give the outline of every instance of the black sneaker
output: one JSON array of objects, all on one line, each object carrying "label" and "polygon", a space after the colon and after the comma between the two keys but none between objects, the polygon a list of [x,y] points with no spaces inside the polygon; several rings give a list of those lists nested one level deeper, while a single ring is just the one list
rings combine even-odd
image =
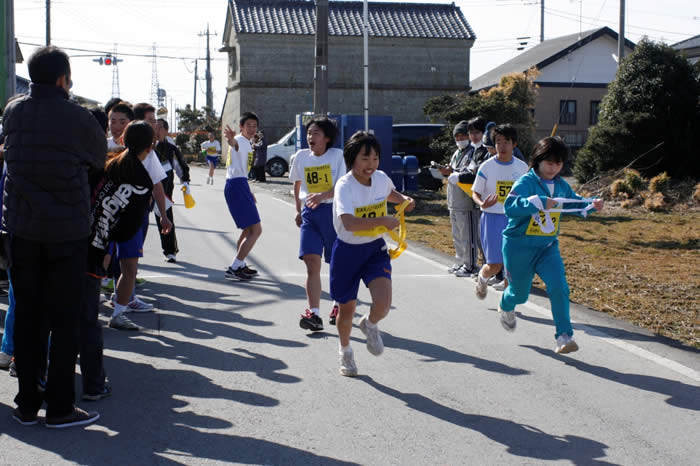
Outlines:
[{"label": "black sneaker", "polygon": [[112,395],[112,388],[108,385],[104,385],[102,389],[95,393],[83,393],[82,400],[87,401],[98,401]]},{"label": "black sneaker", "polygon": [[100,416],[98,412],[87,412],[77,407],[74,407],[73,411],[65,416],[55,417],[46,417],[46,427],[51,428],[65,428],[90,424],[98,420]]},{"label": "black sneaker", "polygon": [[229,280],[236,281],[244,281],[249,280],[254,276],[247,274],[244,270],[244,266],[234,270],[230,267],[228,267],[225,273],[225,278]]},{"label": "black sneaker", "polygon": [[35,425],[38,423],[38,418],[36,413],[30,415],[24,414],[18,407],[13,410],[12,418],[18,422],[22,425],[26,426]]},{"label": "black sneaker", "polygon": [[338,315],[339,311],[339,306],[335,304],[329,316],[329,324],[332,325],[336,325],[336,319]]},{"label": "black sneaker", "polygon": [[249,267],[247,265],[242,268],[244,273],[245,273],[251,276],[254,276],[258,274],[258,271]]},{"label": "black sneaker", "polygon": [[307,329],[313,332],[320,331],[324,329],[323,325],[322,320],[319,316],[313,313],[308,309],[307,309],[303,315],[302,313],[299,325],[302,329]]}]

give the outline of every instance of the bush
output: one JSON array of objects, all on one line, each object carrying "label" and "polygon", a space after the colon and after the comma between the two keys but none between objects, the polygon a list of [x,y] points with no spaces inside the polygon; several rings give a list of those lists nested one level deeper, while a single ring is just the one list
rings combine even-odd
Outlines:
[{"label": "bush", "polygon": [[649,184],[649,188],[652,193],[662,193],[666,192],[669,187],[670,183],[670,179],[666,172],[663,172],[650,180]]},{"label": "bush", "polygon": [[639,172],[633,169],[627,169],[624,171],[625,177],[625,181],[627,185],[634,194],[642,190],[644,186],[644,181]]},{"label": "bush", "polygon": [[698,183],[695,187],[695,189],[692,197],[695,202],[700,202],[700,183]]},{"label": "bush", "polygon": [[630,198],[634,193],[625,180],[621,179],[617,179],[612,183],[611,188],[610,187],[612,196],[617,198],[621,197]]},{"label": "bush", "polygon": [[647,197],[644,203],[644,207],[651,211],[656,212],[662,212],[668,210],[668,205],[663,194],[656,192]]}]

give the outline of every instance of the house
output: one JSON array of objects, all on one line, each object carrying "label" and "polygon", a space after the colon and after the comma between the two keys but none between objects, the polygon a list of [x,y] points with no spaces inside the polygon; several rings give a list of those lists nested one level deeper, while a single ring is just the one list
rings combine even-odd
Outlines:
[{"label": "house", "polygon": [[[315,36],[315,2],[302,0],[229,0],[222,48],[229,56],[227,92],[222,112],[222,123],[237,127],[235,123],[243,111],[254,111],[260,116],[262,127],[271,141],[279,138],[295,125],[294,115],[313,110],[313,96]],[[369,2],[369,110],[373,115],[392,115],[395,123],[411,123],[425,121],[423,105],[430,97],[469,90],[470,49],[476,37],[460,9],[453,4],[414,4]],[[329,5],[328,109],[333,114],[362,114],[364,106],[363,39],[363,1],[331,1]]]},{"label": "house", "polygon": [[[16,75],[16,94],[25,94],[29,92],[30,84],[30,80]],[[71,98],[76,101],[80,104],[89,108],[100,107],[101,104],[98,101],[77,95],[72,95]]]},{"label": "house", "polygon": [[[607,91],[608,84],[614,79],[617,69],[618,34],[607,26],[582,32],[546,40],[472,81],[472,93],[498,85],[502,76],[516,72],[524,72],[533,67],[537,68],[540,74],[535,80],[538,90],[537,102],[533,110],[536,123],[535,137],[539,139],[550,135],[555,125],[558,124],[557,133],[573,148],[581,147],[586,142],[589,127],[597,123],[600,101]],[[631,41],[625,39],[625,53],[629,54],[635,46]]]},{"label": "house", "polygon": [[672,45],[671,47],[684,53],[688,60],[693,64],[697,63],[700,59],[700,34],[690,38]]}]

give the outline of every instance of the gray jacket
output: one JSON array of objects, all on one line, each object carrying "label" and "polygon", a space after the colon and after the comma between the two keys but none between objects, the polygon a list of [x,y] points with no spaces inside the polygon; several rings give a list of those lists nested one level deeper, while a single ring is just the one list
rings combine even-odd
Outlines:
[{"label": "gray jacket", "polygon": [[69,99],[65,90],[54,85],[31,83],[29,94],[12,101],[6,108],[3,123],[5,135],[5,160],[7,164],[7,177],[4,185],[2,222],[5,230],[24,239],[45,242],[63,242],[87,238],[90,233],[90,188],[88,182],[88,169],[102,169],[105,163],[106,151],[106,136],[98,122],[88,111]]},{"label": "gray jacket", "polygon": [[[471,144],[464,149],[457,149],[453,155],[450,162],[450,166],[454,172],[476,174],[480,165],[489,157],[489,153],[483,145],[476,149]],[[471,210],[479,210],[478,206],[466,192],[458,186],[448,183],[447,188],[448,209],[460,211]]]}]

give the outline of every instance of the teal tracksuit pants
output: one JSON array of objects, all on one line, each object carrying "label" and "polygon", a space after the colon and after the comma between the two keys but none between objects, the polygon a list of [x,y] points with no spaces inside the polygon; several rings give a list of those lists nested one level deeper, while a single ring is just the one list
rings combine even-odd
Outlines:
[{"label": "teal tracksuit pants", "polygon": [[525,303],[529,295],[535,273],[542,279],[545,284],[550,301],[552,314],[556,329],[555,338],[564,333],[573,336],[573,331],[570,320],[569,297],[569,289],[566,278],[564,265],[559,251],[558,240],[554,239],[546,246],[523,245],[521,241],[513,241],[504,236],[502,249],[508,285],[503,294],[499,305],[503,311],[513,311],[516,305]]}]

